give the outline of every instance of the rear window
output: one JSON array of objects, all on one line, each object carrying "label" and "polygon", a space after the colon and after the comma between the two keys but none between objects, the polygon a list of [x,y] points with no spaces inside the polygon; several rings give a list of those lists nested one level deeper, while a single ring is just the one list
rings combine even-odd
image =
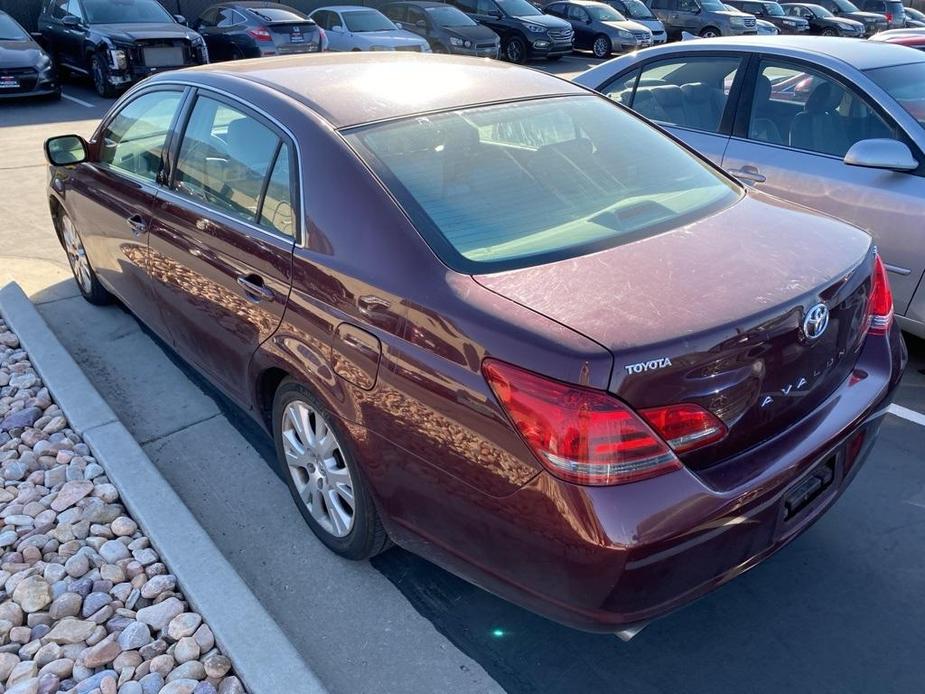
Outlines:
[{"label": "rear window", "polygon": [[0,13],[0,41],[18,41],[27,40],[30,38],[19,25],[12,18],[7,15]]},{"label": "rear window", "polygon": [[270,22],[298,22],[306,20],[307,16],[296,10],[291,8],[282,8],[265,7],[257,9],[251,8],[253,13],[265,21]]},{"label": "rear window", "polygon": [[442,260],[458,271],[480,273],[539,264],[593,252],[684,225],[733,203],[742,194],[736,185],[647,123],[596,96],[545,99],[467,109],[357,128],[346,133],[349,142],[378,173]]}]

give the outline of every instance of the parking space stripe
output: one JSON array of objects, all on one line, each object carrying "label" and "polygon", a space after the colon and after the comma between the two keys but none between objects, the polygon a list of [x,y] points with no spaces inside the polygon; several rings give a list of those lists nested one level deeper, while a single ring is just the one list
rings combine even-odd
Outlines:
[{"label": "parking space stripe", "polygon": [[62,98],[66,99],[73,102],[88,108],[95,108],[94,104],[66,94],[62,94]]},{"label": "parking space stripe", "polygon": [[888,412],[902,418],[925,427],[925,414],[923,414],[905,407],[895,404],[891,404],[888,409]]}]

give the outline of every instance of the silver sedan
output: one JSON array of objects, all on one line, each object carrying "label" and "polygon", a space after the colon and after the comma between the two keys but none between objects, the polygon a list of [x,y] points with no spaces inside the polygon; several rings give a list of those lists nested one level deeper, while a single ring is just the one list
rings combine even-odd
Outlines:
[{"label": "silver sedan", "polygon": [[871,232],[890,271],[897,315],[906,330],[925,338],[925,69],[925,53],[901,46],[823,37],[779,36],[722,38],[677,43],[648,49],[604,63],[578,76],[575,81],[596,90],[652,119],[748,185],[853,223]]}]

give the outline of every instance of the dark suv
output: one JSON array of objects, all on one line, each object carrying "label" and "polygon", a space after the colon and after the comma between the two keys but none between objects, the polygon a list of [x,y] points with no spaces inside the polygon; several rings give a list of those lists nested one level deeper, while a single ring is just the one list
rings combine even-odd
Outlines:
[{"label": "dark suv", "polygon": [[863,24],[865,29],[864,36],[870,36],[888,28],[888,23],[885,15],[861,10],[849,0],[815,0],[817,4],[828,10],[837,17],[857,21]]},{"label": "dark suv", "polygon": [[899,0],[861,0],[860,5],[860,9],[864,11],[884,15],[890,29],[900,28],[904,28],[906,24],[906,12],[903,3]]},{"label": "dark suv", "polygon": [[807,19],[788,15],[778,2],[765,0],[723,0],[726,4],[739,10],[753,15],[758,19],[772,23],[778,29],[781,34],[807,34],[811,28]]},{"label": "dark suv", "polygon": [[457,7],[479,23],[491,29],[501,37],[501,56],[513,63],[523,63],[530,59],[543,57],[554,60],[572,52],[573,30],[567,21],[544,14],[527,0],[448,0],[450,4]]},{"label": "dark suv", "polygon": [[90,76],[97,92],[104,97],[112,97],[120,90],[155,72],[208,62],[208,52],[201,36],[184,25],[183,17],[170,15],[157,0],[46,0],[38,21],[38,26],[46,46],[60,69]]}]

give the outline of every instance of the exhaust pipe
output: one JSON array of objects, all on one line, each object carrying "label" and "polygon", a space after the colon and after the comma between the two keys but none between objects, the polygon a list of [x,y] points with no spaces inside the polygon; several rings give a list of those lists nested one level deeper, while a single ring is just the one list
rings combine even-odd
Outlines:
[{"label": "exhaust pipe", "polygon": [[616,632],[615,634],[622,642],[628,642],[646,627],[650,622],[641,622],[643,623],[636,624]]}]

